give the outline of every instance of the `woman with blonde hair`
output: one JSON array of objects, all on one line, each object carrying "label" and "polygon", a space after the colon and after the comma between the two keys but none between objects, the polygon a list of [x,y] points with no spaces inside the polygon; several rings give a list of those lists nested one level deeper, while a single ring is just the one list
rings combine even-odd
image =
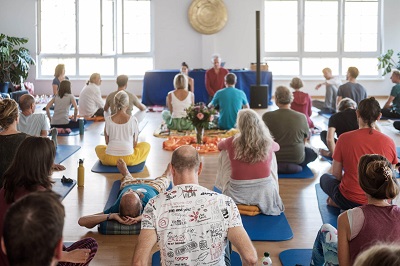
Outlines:
[{"label": "woman with blonde hair", "polygon": [[21,143],[28,135],[17,130],[17,125],[19,118],[19,113],[18,104],[12,99],[4,99],[0,101],[0,155],[0,188],[3,182],[2,176],[9,166],[18,148]]},{"label": "woman with blonde hair", "polygon": [[100,73],[93,73],[90,77],[85,86],[81,91],[79,95],[79,114],[81,117],[90,118],[98,116],[104,116],[104,103],[101,92],[100,87],[102,81]]},{"label": "woman with blonde hair", "polygon": [[98,145],[95,149],[97,156],[103,165],[111,165],[115,166],[120,158],[124,160],[128,166],[138,165],[146,160],[150,149],[150,144],[146,142],[142,142],[138,143],[138,136],[139,132],[137,119],[133,116],[128,115],[126,112],[129,106],[129,95],[124,91],[119,91],[114,98],[114,105],[117,111],[114,115],[105,118],[105,124],[104,133],[106,145]]},{"label": "woman with blonde hair", "polygon": [[[49,119],[52,127],[61,128],[78,128],[79,124],[77,120],[77,115],[78,109],[76,101],[74,96],[71,92],[71,82],[68,80],[64,80],[60,83],[60,87],[58,93],[46,106],[46,112]],[[69,111],[72,104],[74,107],[74,115],[72,120],[69,119]],[[54,113],[51,118],[50,111],[50,107],[54,105]]]},{"label": "woman with blonde hair", "polygon": [[194,104],[194,94],[187,90],[188,81],[187,77],[183,74],[177,74],[174,79],[174,84],[175,90],[168,93],[167,100],[167,104],[169,111],[165,110],[162,114],[162,118],[167,125],[168,129],[179,130],[190,130],[194,128],[190,120],[186,119],[186,109],[190,106]]},{"label": "woman with blonde hair", "polygon": [[383,156],[378,154],[366,154],[360,158],[358,166],[358,180],[359,184],[367,198],[367,204],[346,211],[339,215],[338,220],[338,231],[331,224],[324,224],[318,234],[314,244],[311,265],[335,265],[348,266],[353,265],[356,259],[361,252],[380,242],[386,242],[400,244],[400,207],[395,205],[391,205],[390,201],[399,195],[400,189],[394,172],[392,167],[392,163]]},{"label": "woman with blonde hair", "polygon": [[261,213],[268,215],[278,215],[285,210],[279,194],[279,189],[277,179],[277,166],[275,154],[274,152],[279,150],[279,144],[274,141],[267,127],[261,118],[254,110],[248,109],[243,109],[238,112],[237,125],[239,132],[234,136],[221,141],[217,146],[221,152],[219,163],[219,169],[217,175],[217,184],[223,193],[231,197],[238,204],[257,206]]},{"label": "woman with blonde hair", "polygon": [[53,96],[54,94],[54,96],[58,94],[59,87],[61,82],[64,80],[68,80],[70,79],[66,76],[65,75],[65,65],[63,64],[58,64],[55,69],[54,78],[52,82]]}]

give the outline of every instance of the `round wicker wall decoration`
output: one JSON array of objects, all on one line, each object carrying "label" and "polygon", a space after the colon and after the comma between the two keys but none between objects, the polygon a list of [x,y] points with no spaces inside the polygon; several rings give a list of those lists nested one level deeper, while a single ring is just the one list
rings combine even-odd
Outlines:
[{"label": "round wicker wall decoration", "polygon": [[213,34],[220,31],[225,25],[228,19],[227,15],[227,11],[224,2],[221,0],[194,0],[189,8],[188,15],[190,23],[193,28],[200,33],[205,34]]}]

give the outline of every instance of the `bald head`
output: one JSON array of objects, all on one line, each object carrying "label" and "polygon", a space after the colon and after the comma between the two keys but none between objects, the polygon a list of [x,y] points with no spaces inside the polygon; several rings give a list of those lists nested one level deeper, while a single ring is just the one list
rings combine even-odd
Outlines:
[{"label": "bald head", "polygon": [[22,112],[23,112],[31,108],[32,104],[36,101],[35,100],[33,96],[29,94],[25,94],[21,96],[19,100],[19,106]]},{"label": "bald head", "polygon": [[141,201],[137,194],[129,191],[127,191],[122,195],[120,203],[120,207],[119,211],[121,216],[128,216],[133,218],[137,217],[141,214],[142,206]]},{"label": "bald head", "polygon": [[171,162],[172,167],[180,174],[186,171],[189,171],[194,170],[197,172],[199,168],[200,162],[199,154],[198,153],[194,147],[187,145],[185,145],[178,148],[173,152]]}]

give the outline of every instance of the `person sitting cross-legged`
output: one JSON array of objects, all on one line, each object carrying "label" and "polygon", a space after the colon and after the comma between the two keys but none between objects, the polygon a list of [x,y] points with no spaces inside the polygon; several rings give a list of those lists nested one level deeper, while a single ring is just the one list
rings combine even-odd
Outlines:
[{"label": "person sitting cross-legged", "polygon": [[81,217],[78,222],[80,226],[91,228],[104,221],[110,220],[114,220],[122,224],[131,225],[140,222],[142,218],[141,214],[144,207],[151,198],[166,191],[170,184],[170,179],[168,178],[169,172],[169,165],[165,172],[159,177],[154,180],[149,180],[137,179],[130,174],[125,163],[122,159],[118,159],[117,166],[122,176],[120,190],[116,202],[108,209],[103,212],[91,215]]},{"label": "person sitting cross-legged", "polygon": [[217,91],[214,96],[212,100],[209,104],[209,107],[213,107],[218,108],[220,113],[218,121],[218,128],[227,130],[231,129],[235,127],[237,115],[238,111],[244,108],[249,108],[247,98],[244,92],[234,87],[237,80],[236,74],[230,73],[225,76],[225,82],[226,88]]}]

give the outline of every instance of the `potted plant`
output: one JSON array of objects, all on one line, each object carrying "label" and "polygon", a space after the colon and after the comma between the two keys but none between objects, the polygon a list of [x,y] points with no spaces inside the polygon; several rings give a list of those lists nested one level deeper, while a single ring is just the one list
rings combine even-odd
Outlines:
[{"label": "potted plant", "polygon": [[30,65],[36,65],[35,60],[31,56],[28,49],[22,46],[20,46],[28,42],[28,39],[24,38],[12,37],[0,34],[0,92],[7,93],[10,82],[14,85],[15,84],[22,84],[27,78],[29,73]]},{"label": "potted plant", "polygon": [[398,54],[397,52],[398,62],[394,61],[392,58],[393,54],[393,50],[391,49],[390,49],[385,53],[383,54],[378,57],[379,64],[378,65],[378,69],[383,69],[383,76],[391,72],[392,68],[396,68],[396,69],[400,70],[400,51]]}]

